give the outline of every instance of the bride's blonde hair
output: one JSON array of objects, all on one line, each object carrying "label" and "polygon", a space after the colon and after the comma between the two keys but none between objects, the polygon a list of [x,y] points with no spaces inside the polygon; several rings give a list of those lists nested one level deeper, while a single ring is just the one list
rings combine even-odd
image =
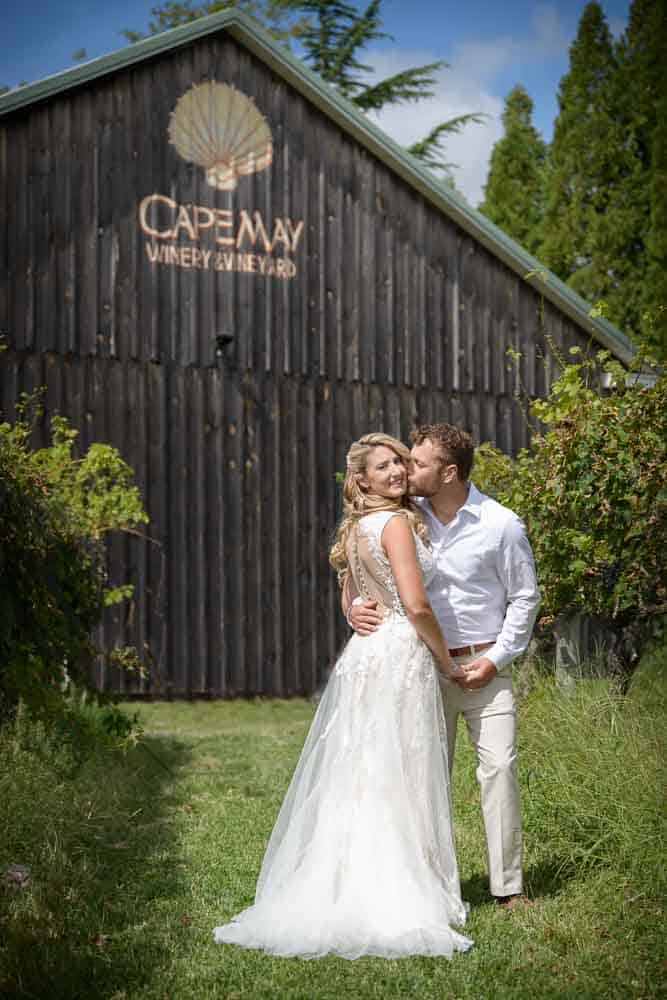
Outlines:
[{"label": "bride's blonde hair", "polygon": [[387,446],[400,457],[407,470],[411,452],[402,442],[387,434],[380,432],[366,434],[352,444],[346,456],[346,473],[343,486],[343,516],[337,527],[335,539],[329,554],[329,562],[337,572],[340,587],[344,585],[349,569],[346,547],[350,532],[359,519],[366,514],[377,511],[395,511],[404,510],[412,527],[421,538],[426,539],[426,527],[418,510],[405,493],[398,501],[367,492],[359,483],[366,473],[368,458],[375,447]]}]

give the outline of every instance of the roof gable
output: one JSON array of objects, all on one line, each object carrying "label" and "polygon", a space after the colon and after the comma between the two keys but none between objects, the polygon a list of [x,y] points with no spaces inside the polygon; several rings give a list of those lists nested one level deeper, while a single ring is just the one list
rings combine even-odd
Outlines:
[{"label": "roof gable", "polygon": [[220,12],[148,38],[110,54],[61,72],[30,85],[14,89],[0,99],[0,118],[94,80],[187,45],[210,34],[224,30],[305,97],[343,130],[400,176],[409,185],[573,320],[584,331],[626,364],[633,358],[635,350],[627,335],[603,318],[591,318],[589,304],[510,237],[454,192],[445,187],[432,172],[368,119],[356,106],[342,96],[275,40],[253,18],[234,10]]}]

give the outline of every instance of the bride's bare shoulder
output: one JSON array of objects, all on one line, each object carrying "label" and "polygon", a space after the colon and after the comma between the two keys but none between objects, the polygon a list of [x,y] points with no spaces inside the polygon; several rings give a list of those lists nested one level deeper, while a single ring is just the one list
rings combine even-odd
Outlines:
[{"label": "bride's bare shoulder", "polygon": [[387,519],[381,531],[381,538],[383,547],[387,550],[391,546],[404,546],[407,544],[414,546],[414,533],[405,511],[398,511]]}]

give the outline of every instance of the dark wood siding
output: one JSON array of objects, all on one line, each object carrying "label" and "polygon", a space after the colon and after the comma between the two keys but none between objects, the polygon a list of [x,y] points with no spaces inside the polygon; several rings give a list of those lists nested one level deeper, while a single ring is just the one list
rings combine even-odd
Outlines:
[{"label": "dark wood siding", "polygon": [[[64,412],[80,430],[82,446],[98,439],[116,445],[134,469],[151,518],[147,540],[121,537],[110,542],[111,579],[135,583],[135,601],[107,616],[100,638],[106,643],[135,643],[151,667],[150,680],[133,686],[124,676],[96,674],[99,687],[166,695],[294,694],[311,692],[321,683],[345,635],[327,554],[337,515],[336,473],[351,439],[378,428],[405,438],[419,421],[452,420],[511,453],[527,443],[527,428],[516,393],[544,394],[558,367],[551,346],[566,354],[570,346],[588,347],[584,333],[522,280],[237,44],[221,33],[8,116],[0,125],[1,207],[7,223],[0,241],[0,326],[9,348],[2,356],[2,409],[11,418],[19,392],[45,385],[46,413]],[[141,199],[154,191],[189,206],[260,212],[267,226],[279,217],[303,221],[294,279],[150,265],[136,210]],[[270,169],[241,179],[234,193],[207,186],[203,170],[182,160],[167,140],[169,113],[189,86],[208,79],[231,83],[253,98],[271,126],[275,155]],[[219,334],[233,339],[216,354]],[[521,354],[518,366],[507,354],[508,348]]]}]

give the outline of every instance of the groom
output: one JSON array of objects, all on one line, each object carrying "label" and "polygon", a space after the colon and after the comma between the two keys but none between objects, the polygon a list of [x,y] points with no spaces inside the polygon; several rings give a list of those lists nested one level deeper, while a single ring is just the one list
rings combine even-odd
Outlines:
[{"label": "groom", "polygon": [[[520,804],[516,767],[516,717],[510,663],[526,649],[540,603],[533,556],[522,522],[513,512],[478,491],[468,479],[473,463],[474,450],[470,436],[452,425],[442,423],[419,427],[412,434],[412,467],[409,477],[410,494],[414,494],[428,526],[437,571],[426,592],[455,662],[465,668],[466,676],[456,683],[441,677],[450,766],[453,762],[458,716],[462,714],[478,761],[477,771],[487,842],[490,889],[498,903],[510,909],[526,901],[523,895]],[[374,602],[356,598],[348,612],[348,622],[361,635],[370,634],[382,620]]]}]

